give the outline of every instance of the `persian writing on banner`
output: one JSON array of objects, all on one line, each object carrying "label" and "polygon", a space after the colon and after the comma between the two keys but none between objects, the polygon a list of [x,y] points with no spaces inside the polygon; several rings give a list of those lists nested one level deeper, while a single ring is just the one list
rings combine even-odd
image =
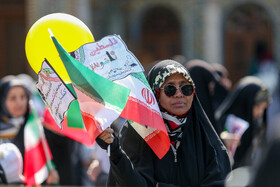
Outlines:
[{"label": "persian writing on banner", "polygon": [[68,110],[70,103],[76,99],[67,87],[62,81],[47,61],[45,60],[42,64],[41,70],[38,74],[38,81],[36,85],[38,91],[52,115],[56,122],[58,126],[62,129],[62,127],[61,123],[63,122],[65,112]]},{"label": "persian writing on banner", "polygon": [[132,73],[143,72],[144,70],[142,66],[138,60],[134,55],[134,54],[130,52],[124,42],[119,36],[115,35],[109,35],[96,42],[86,44],[70,54],[73,56],[84,65],[96,73],[112,81],[122,79]]}]

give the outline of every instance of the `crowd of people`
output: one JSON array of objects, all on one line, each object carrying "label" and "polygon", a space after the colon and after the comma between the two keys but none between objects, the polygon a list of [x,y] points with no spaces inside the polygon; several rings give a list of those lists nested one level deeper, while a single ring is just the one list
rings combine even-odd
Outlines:
[{"label": "crowd of people", "polygon": [[[54,166],[48,177],[42,184],[46,184],[85,186],[221,186],[228,186],[232,183],[247,186],[260,186],[269,180],[273,184],[278,184],[277,173],[280,169],[276,168],[279,163],[277,158],[279,146],[279,127],[280,111],[276,106],[280,106],[279,83],[272,94],[260,78],[250,75],[242,77],[235,85],[229,80],[229,72],[222,64],[211,64],[202,60],[194,59],[187,62],[178,62],[174,59],[158,61],[146,74],[148,82],[157,100],[170,140],[170,149],[163,158],[159,159],[153,151],[131,125],[130,121],[126,121],[121,130],[116,132],[110,127],[104,130],[98,137],[94,146],[89,147],[44,127],[44,132],[53,157]],[[0,173],[1,184],[20,184],[24,182],[23,167],[25,157],[24,128],[30,113],[30,108],[35,106],[40,116],[45,107],[34,88],[35,83],[29,75],[10,75],[2,78],[0,82]],[[241,168],[246,168],[249,174],[246,183],[237,175],[232,175]],[[106,152],[110,144],[109,156]]]}]

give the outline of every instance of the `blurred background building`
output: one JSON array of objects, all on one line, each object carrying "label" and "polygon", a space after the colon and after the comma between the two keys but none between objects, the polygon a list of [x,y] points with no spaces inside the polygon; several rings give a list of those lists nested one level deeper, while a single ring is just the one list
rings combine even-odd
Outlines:
[{"label": "blurred background building", "polygon": [[25,56],[25,38],[30,27],[41,17],[51,13],[61,12],[70,14],[81,19],[90,29],[96,41],[107,35],[114,34],[120,35],[147,71],[154,61],[168,58],[172,58],[176,55],[183,55],[186,61],[197,57],[211,63],[219,63],[225,65],[229,72],[230,79],[234,82],[250,72],[250,63],[254,59],[258,44],[264,44],[268,57],[279,63],[280,57],[280,0],[274,0],[171,0],[50,0],[0,0],[0,77],[10,74],[27,73],[33,76],[36,75],[30,67]]}]

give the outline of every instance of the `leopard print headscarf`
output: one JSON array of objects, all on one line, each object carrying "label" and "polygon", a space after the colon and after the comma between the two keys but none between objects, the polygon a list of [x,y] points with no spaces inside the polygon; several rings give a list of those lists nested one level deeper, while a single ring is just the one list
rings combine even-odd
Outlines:
[{"label": "leopard print headscarf", "polygon": [[169,60],[163,60],[159,62],[154,66],[152,68],[149,72],[147,76],[147,79],[156,98],[159,99],[159,94],[160,88],[165,81],[168,77],[175,73],[179,73],[185,77],[193,86],[195,89],[195,86],[193,81],[191,78],[189,73],[184,66],[176,61],[168,59]]}]

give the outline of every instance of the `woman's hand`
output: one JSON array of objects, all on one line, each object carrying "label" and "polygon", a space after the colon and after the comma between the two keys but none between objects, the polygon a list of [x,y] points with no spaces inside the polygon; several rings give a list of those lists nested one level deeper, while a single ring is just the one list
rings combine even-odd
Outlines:
[{"label": "woman's hand", "polygon": [[106,143],[109,144],[113,143],[114,139],[113,132],[114,134],[114,130],[111,128],[109,127],[105,129],[97,138],[101,139],[102,140]]},{"label": "woman's hand", "polygon": [[94,182],[96,182],[97,179],[99,174],[103,171],[102,170],[101,164],[99,160],[93,160],[89,167],[87,171],[87,173],[90,179]]},{"label": "woman's hand", "polygon": [[227,147],[229,154],[230,157],[233,157],[235,153],[237,147],[239,146],[241,137],[239,135],[226,132],[227,131],[225,131],[221,133],[221,138],[222,138],[224,142],[226,147]]},{"label": "woman's hand", "polygon": [[113,143],[114,139],[113,132],[114,134],[114,130],[111,128],[110,127],[106,128],[96,139],[96,142],[102,149],[107,150],[108,145]]}]

